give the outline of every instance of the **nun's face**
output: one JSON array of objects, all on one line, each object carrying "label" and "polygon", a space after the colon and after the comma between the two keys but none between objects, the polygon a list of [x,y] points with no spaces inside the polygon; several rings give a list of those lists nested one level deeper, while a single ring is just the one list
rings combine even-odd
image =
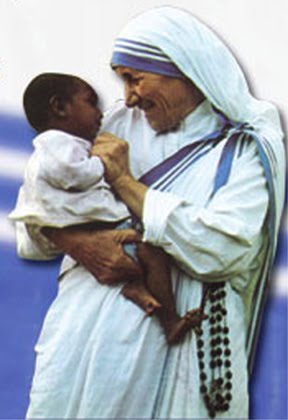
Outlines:
[{"label": "nun's face", "polygon": [[188,81],[176,78],[169,77],[153,73],[139,71],[126,67],[118,66],[116,70],[117,75],[124,81],[125,87],[125,99],[127,108],[136,106],[143,111],[149,124],[156,132],[161,133],[170,131],[177,128],[179,124],[188,114],[194,110],[203,99],[203,95],[193,84]]}]

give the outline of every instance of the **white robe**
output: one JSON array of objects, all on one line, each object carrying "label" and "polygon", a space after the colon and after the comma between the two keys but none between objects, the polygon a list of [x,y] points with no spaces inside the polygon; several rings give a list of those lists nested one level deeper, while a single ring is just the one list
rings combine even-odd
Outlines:
[{"label": "white robe", "polygon": [[60,227],[96,221],[115,222],[126,218],[130,215],[127,208],[121,201],[117,200],[104,178],[104,165],[97,156],[89,156],[92,144],[88,141],[59,130],[48,130],[38,135],[33,141],[34,151],[25,169],[24,182],[20,189],[16,207],[10,214],[9,218],[14,221],[20,221],[31,225]]},{"label": "white robe", "polygon": [[[183,344],[167,347],[162,329],[156,317],[147,317],[141,309],[121,295],[121,285],[113,287],[101,285],[80,265],[65,274],[60,284],[58,294],[47,314],[36,349],[37,355],[36,369],[31,392],[31,402],[27,414],[27,418],[194,418],[209,418],[199,390],[199,373],[195,333],[188,333]],[[217,166],[223,145],[221,143],[193,165],[172,187],[168,193],[149,189],[145,199],[143,220],[145,240],[161,247],[174,258],[175,262],[171,269],[178,311],[182,314],[193,308],[199,307],[202,293],[202,282],[226,281],[226,302],[232,354],[233,394],[230,410],[220,416],[224,418],[248,418],[248,379],[245,343],[247,327],[246,321],[245,294],[259,273],[268,234],[264,226],[268,205],[268,192],[262,166],[253,142],[246,145],[240,157],[234,160],[228,183],[209,201]],[[104,129],[129,141],[132,173],[137,177],[180,148],[203,137],[219,128],[220,123],[209,102],[207,100],[185,119],[177,131],[159,136],[151,129],[140,111],[125,108],[120,102],[106,118]],[[18,237],[23,256],[31,251],[28,238],[22,230]],[[203,322],[204,331],[209,323]]]}]

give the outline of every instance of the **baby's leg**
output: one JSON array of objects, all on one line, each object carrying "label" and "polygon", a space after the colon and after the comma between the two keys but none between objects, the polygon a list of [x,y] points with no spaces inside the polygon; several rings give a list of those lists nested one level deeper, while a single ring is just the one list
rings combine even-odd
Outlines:
[{"label": "baby's leg", "polygon": [[[131,280],[124,285],[122,289],[122,294],[128,299],[132,301],[146,312],[147,315],[151,315],[155,310],[161,306],[160,304],[150,292],[147,288],[144,279],[144,273],[142,270],[142,276],[138,276],[138,277]],[[139,264],[137,256],[137,249],[135,243],[127,243],[123,245],[124,252]]]},{"label": "baby's leg", "polygon": [[199,326],[201,322],[205,317],[200,309],[197,309],[189,311],[182,317],[179,316],[176,310],[176,305],[172,287],[169,259],[169,257],[159,248],[144,244],[138,244],[138,257],[146,269],[146,273],[145,280],[147,287],[155,298],[162,305],[154,310],[164,330],[168,344],[175,344],[182,341],[188,331]]},{"label": "baby's leg", "polygon": [[128,299],[132,301],[146,312],[147,315],[151,315],[157,309],[161,307],[160,303],[155,298],[150,292],[147,288],[142,278],[140,278],[126,283],[123,287],[121,293]]}]

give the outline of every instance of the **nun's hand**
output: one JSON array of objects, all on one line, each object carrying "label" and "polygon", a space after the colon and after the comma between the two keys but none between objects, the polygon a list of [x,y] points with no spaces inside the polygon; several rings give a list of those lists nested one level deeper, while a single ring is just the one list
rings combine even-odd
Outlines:
[{"label": "nun's hand", "polygon": [[105,178],[120,198],[139,219],[142,219],[144,201],[147,190],[147,186],[137,181],[131,174],[129,166],[129,155],[128,157],[129,148],[127,142],[109,133],[102,133],[97,137],[95,145],[93,146],[91,154],[94,156],[99,156],[103,161],[105,168]]},{"label": "nun's hand", "polygon": [[123,251],[123,243],[138,242],[141,240],[141,235],[133,229],[121,230],[84,230],[80,227],[62,228],[64,229],[46,228],[42,229],[43,233],[60,249],[69,255],[86,268],[89,272],[95,276],[99,283],[110,285],[116,284],[120,282],[127,281],[143,276],[143,270],[136,262]]},{"label": "nun's hand", "polygon": [[132,178],[129,166],[129,147],[127,142],[111,134],[111,133],[106,132],[100,134],[97,138],[92,148],[91,155],[100,157],[105,167],[105,178],[111,186],[121,178]]}]

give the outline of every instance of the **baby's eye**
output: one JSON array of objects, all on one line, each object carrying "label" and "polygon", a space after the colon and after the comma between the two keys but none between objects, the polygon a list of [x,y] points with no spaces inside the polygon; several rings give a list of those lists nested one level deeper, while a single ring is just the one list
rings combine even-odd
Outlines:
[{"label": "baby's eye", "polygon": [[92,99],[92,97],[88,99],[88,102],[91,106],[96,107],[97,107],[98,103],[98,99],[93,97]]}]

